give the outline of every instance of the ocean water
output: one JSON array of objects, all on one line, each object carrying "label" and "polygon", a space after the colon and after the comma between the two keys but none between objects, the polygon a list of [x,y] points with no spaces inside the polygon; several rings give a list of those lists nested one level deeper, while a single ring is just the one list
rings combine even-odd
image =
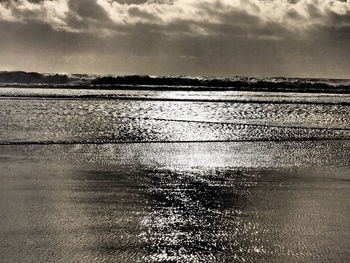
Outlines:
[{"label": "ocean water", "polygon": [[15,87],[1,87],[0,92],[0,253],[2,262],[346,262],[350,260],[350,208],[350,97],[345,93],[300,93],[232,91],[196,91],[192,90],[166,91],[148,89],[130,90]]},{"label": "ocean water", "polygon": [[[350,133],[349,104],[350,96],[345,94],[318,94],[301,93],[219,91],[207,92],[186,91],[118,90],[54,89],[0,88],[0,95],[2,99],[0,116],[2,124],[0,128],[2,143],[83,143],[128,142],[145,142],[218,141],[283,140],[338,139],[349,139]],[[90,98],[81,98],[86,94]]]}]

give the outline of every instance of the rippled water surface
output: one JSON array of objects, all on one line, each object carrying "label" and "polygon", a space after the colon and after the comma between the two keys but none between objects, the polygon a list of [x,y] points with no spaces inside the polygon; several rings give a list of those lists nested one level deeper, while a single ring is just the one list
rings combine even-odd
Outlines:
[{"label": "rippled water surface", "polygon": [[0,131],[2,143],[25,142],[54,142],[58,143],[83,142],[99,143],[103,142],[148,141],[221,141],[244,140],[285,140],[319,138],[348,139],[350,135],[350,106],[336,104],[264,103],[240,103],[224,102],[180,101],[94,100],[71,99],[67,100],[57,99],[28,99],[12,98],[0,100],[0,112],[1,124]]},{"label": "rippled water surface", "polygon": [[348,262],[350,258],[350,206],[350,140],[350,108],[346,104],[332,103],[305,103],[305,93],[298,103],[272,103],[281,99],[269,97],[269,102],[250,102],[182,100],[150,100],[33,98],[6,97],[0,100],[0,253],[2,262]]}]

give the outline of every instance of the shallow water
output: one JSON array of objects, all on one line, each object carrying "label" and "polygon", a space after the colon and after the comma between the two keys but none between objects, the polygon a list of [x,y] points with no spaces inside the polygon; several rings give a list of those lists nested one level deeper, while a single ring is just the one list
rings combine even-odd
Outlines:
[{"label": "shallow water", "polygon": [[53,99],[48,100],[33,98],[13,98],[0,100],[0,139],[0,253],[2,262],[347,262],[350,258],[350,239],[349,206],[350,175],[349,106],[337,104],[247,103],[188,101],[156,101]]},{"label": "shallow water", "polygon": [[346,262],[350,255],[348,241],[350,236],[349,211],[349,142],[262,142],[158,144],[54,145],[34,145],[0,146],[1,154],[1,197],[0,237],[2,261],[8,262],[226,262]]},{"label": "shallow water", "polygon": [[92,143],[115,142],[176,141],[215,141],[270,140],[331,139],[350,139],[350,106],[343,105],[317,104],[301,104],[249,103],[214,102],[192,101],[141,101],[119,100],[89,100],[73,99],[69,100],[55,99],[46,100],[13,98],[0,100],[0,119],[2,124],[0,128],[1,143],[43,143],[47,142],[62,143],[68,143],[87,142]]}]

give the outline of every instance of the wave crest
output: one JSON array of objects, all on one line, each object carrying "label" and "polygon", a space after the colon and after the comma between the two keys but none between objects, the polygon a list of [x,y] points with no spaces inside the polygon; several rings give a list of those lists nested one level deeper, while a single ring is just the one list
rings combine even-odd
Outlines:
[{"label": "wave crest", "polygon": [[102,76],[83,74],[45,74],[34,72],[13,71],[13,72],[4,71],[0,73],[0,86],[28,86],[35,85],[35,87],[42,86],[46,87],[59,86],[81,87],[95,89],[133,89],[166,90],[224,90],[259,91],[303,92],[319,92],[342,93],[350,93],[350,80],[342,79],[327,79],[305,78],[283,78],[285,77],[271,78],[237,77],[229,78],[201,77],[173,76],[162,76],[136,75],[116,76],[112,75],[106,76]]}]

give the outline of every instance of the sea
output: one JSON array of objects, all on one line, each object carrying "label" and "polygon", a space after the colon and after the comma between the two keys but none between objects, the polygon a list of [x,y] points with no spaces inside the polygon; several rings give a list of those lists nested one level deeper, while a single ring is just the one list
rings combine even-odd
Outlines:
[{"label": "sea", "polygon": [[184,77],[65,75],[18,72],[0,72],[0,262],[350,262],[350,80],[278,78],[245,78]]}]

